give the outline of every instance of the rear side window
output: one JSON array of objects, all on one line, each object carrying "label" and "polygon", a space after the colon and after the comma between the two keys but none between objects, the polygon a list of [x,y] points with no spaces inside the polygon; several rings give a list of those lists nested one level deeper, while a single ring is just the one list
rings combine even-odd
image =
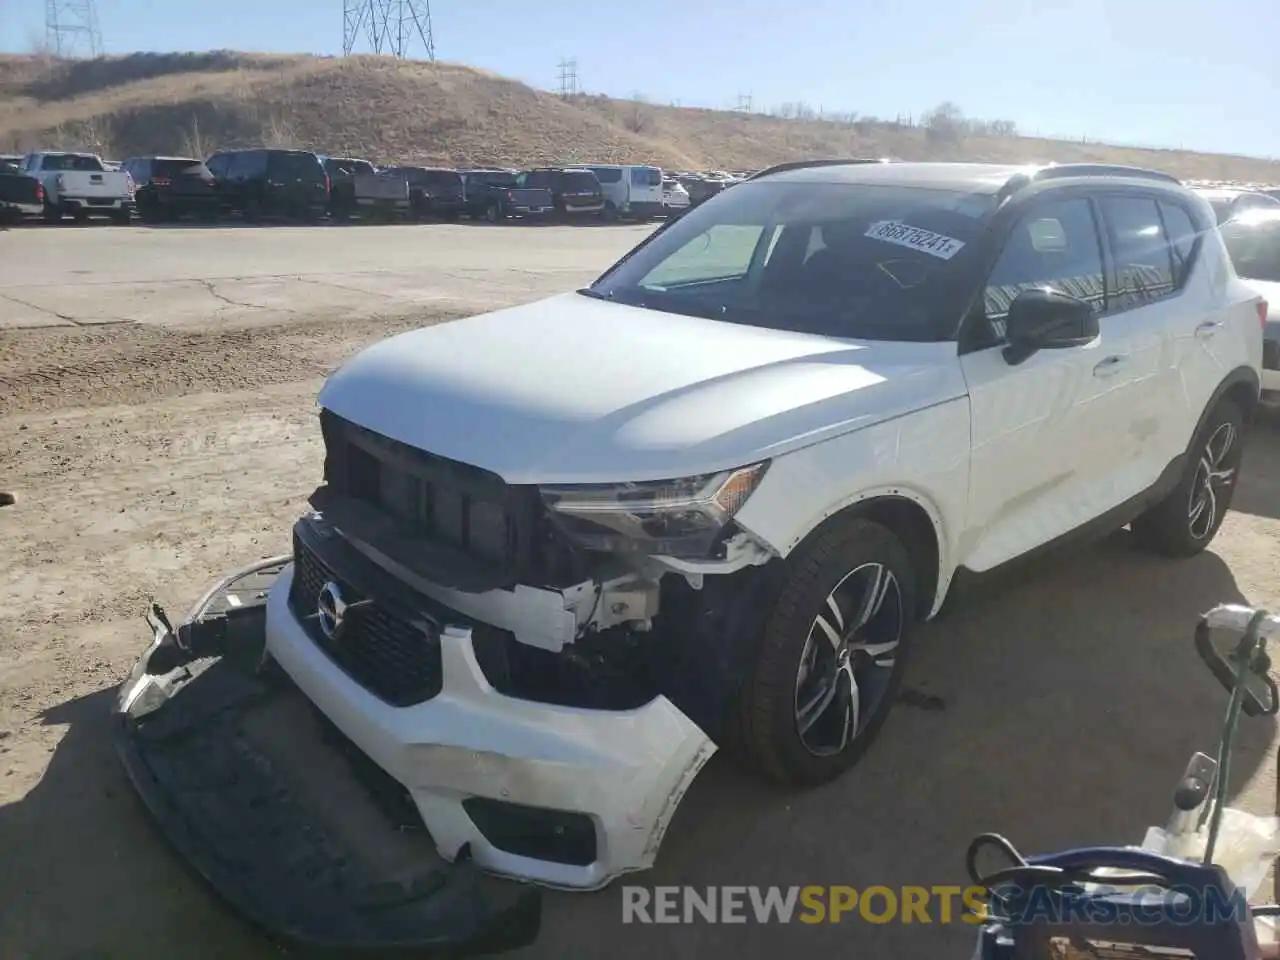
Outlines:
[{"label": "rear side window", "polygon": [[1173,202],[1159,201],[1159,207],[1166,235],[1169,241],[1173,262],[1175,288],[1181,289],[1189,274],[1197,247],[1198,235],[1190,215],[1182,205]]},{"label": "rear side window", "polygon": [[1117,288],[1110,306],[1112,312],[1134,309],[1173,294],[1177,289],[1174,282],[1172,253],[1156,200],[1142,197],[1102,197],[1101,208],[1110,231],[1117,277]]},{"label": "rear side window", "polygon": [[598,190],[598,181],[590,172],[569,172],[564,175],[564,185],[566,190],[585,192],[593,192]]},{"label": "rear side window", "polygon": [[604,184],[617,183],[622,181],[622,170],[618,168],[591,168],[600,183]]},{"label": "rear side window", "polygon": [[1097,228],[1089,202],[1082,198],[1047,203],[1034,209],[1012,230],[988,279],[984,292],[984,308],[991,335],[997,342],[1004,337],[1006,316],[1013,301],[1023,290],[1037,286],[1047,286],[1090,303],[1100,313],[1106,305],[1104,270]]},{"label": "rear side window", "polygon": [[229,166],[229,156],[225,154],[214,154],[207,161],[206,166],[215,177],[225,177]]},{"label": "rear side window", "polygon": [[270,168],[274,176],[282,180],[317,182],[323,181],[324,169],[316,156],[308,153],[283,153],[270,154]]},{"label": "rear side window", "polygon": [[662,180],[662,174],[660,169],[656,168],[642,167],[631,169],[631,183],[635,186],[661,186]]},{"label": "rear side window", "polygon": [[228,176],[235,178],[251,178],[265,175],[267,171],[267,154],[263,151],[245,151],[232,154],[228,168]]}]

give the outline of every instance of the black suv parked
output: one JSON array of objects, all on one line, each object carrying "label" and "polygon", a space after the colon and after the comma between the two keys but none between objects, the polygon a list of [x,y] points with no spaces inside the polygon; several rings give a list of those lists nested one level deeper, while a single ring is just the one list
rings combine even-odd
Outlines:
[{"label": "black suv parked", "polygon": [[130,174],[135,184],[135,202],[139,217],[148,222],[178,219],[185,214],[206,220],[216,219],[219,211],[220,201],[215,178],[203,161],[195,158],[161,157],[137,157],[124,160],[121,169]]},{"label": "black suv parked", "polygon": [[241,213],[247,221],[255,221],[264,216],[286,216],[312,221],[324,216],[329,202],[329,179],[317,154],[303,151],[259,148],[255,149],[220,151],[208,158],[205,165],[216,179],[224,210]]},{"label": "black suv parked", "polygon": [[441,168],[429,168],[416,166],[389,167],[386,172],[401,176],[408,180],[412,215],[415,219],[438,218],[453,221],[463,212],[465,206],[463,177],[457,170]]},{"label": "black suv parked", "polygon": [[596,175],[590,170],[550,168],[536,168],[520,173],[518,180],[519,186],[531,188],[543,187],[551,191],[556,214],[563,218],[577,218],[585,216],[598,217],[604,209],[605,202],[601,185]]}]

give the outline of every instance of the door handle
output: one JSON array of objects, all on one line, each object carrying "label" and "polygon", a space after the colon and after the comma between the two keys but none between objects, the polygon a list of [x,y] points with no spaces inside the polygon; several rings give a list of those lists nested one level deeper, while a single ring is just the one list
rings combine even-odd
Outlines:
[{"label": "door handle", "polygon": [[1122,355],[1114,355],[1104,359],[1096,364],[1092,371],[1095,377],[1104,377],[1111,376],[1119,372],[1129,361],[1129,357]]},{"label": "door handle", "polygon": [[1214,336],[1223,326],[1222,320],[1214,320],[1212,321],[1207,321],[1198,325],[1195,329],[1195,336],[1202,338],[1208,338]]}]

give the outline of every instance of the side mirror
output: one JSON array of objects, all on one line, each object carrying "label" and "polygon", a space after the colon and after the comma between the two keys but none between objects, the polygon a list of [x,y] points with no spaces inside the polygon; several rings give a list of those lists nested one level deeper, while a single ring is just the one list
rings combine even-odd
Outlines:
[{"label": "side mirror", "polygon": [[1099,323],[1091,305],[1082,300],[1046,287],[1025,290],[1018,294],[1011,305],[1006,318],[1006,338],[1008,343],[1002,354],[1010,365],[1020,364],[1038,351],[1044,349],[1060,349],[1087,345],[1099,335]]}]

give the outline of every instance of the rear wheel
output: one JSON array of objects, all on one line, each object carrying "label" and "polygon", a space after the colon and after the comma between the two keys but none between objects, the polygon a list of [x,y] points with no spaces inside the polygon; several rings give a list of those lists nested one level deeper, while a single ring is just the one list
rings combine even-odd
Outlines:
[{"label": "rear wheel", "polygon": [[1165,499],[1132,522],[1131,529],[1138,543],[1145,548],[1172,557],[1188,557],[1200,552],[1210,544],[1219,529],[1232,500],[1244,449],[1244,416],[1239,404],[1224,397],[1214,408],[1195,438],[1182,477],[1177,486]]},{"label": "rear wheel", "polygon": [[789,559],[791,571],[766,622],[758,654],[740,693],[736,712],[738,728],[728,738],[748,765],[776,782],[811,786],[832,780],[854,765],[878,734],[896,698],[907,659],[907,641],[916,617],[916,577],[910,555],[900,539],[883,525],[865,519],[853,518],[834,522]]},{"label": "rear wheel", "polygon": [[116,225],[129,225],[131,222],[132,214],[131,210],[126,209],[124,210],[111,211],[110,218],[111,222]]},{"label": "rear wheel", "polygon": [[490,223],[497,223],[502,219],[501,210],[499,206],[495,201],[486,206],[485,210],[484,219]]},{"label": "rear wheel", "polygon": [[600,215],[602,220],[606,222],[616,222],[619,218],[619,212],[617,207],[610,201],[606,201]]}]

